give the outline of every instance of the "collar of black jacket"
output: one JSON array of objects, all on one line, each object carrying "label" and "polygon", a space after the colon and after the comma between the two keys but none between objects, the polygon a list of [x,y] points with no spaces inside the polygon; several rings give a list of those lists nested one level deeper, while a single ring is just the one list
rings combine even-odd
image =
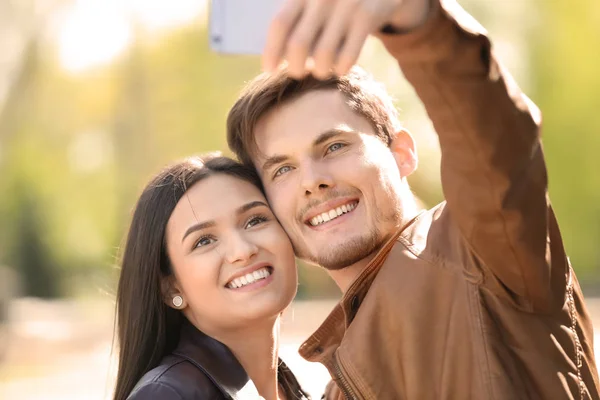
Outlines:
[{"label": "collar of black jacket", "polygon": [[242,366],[234,355],[227,346],[215,339],[208,336],[197,329],[190,322],[184,321],[181,331],[180,341],[173,354],[183,358],[187,360],[203,371],[206,375],[219,389],[226,397],[231,399],[250,398],[258,398],[258,392],[253,383]]}]

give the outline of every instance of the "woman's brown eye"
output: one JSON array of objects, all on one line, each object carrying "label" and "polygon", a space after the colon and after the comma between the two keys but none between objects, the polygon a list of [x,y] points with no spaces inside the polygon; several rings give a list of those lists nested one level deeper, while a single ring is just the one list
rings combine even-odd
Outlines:
[{"label": "woman's brown eye", "polygon": [[248,222],[247,221],[246,228],[250,228],[268,220],[268,218],[264,216],[254,216],[256,217],[252,217]]},{"label": "woman's brown eye", "polygon": [[206,236],[199,239],[196,244],[195,247],[196,248],[209,245],[213,243],[215,240],[214,238]]}]

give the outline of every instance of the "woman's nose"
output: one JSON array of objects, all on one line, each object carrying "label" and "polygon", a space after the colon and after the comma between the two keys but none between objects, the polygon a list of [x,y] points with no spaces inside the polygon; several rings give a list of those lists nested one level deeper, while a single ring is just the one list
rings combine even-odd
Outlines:
[{"label": "woman's nose", "polygon": [[227,254],[224,256],[228,263],[233,264],[241,264],[246,263],[258,252],[258,246],[241,233],[235,233],[228,240],[229,243],[226,250]]}]

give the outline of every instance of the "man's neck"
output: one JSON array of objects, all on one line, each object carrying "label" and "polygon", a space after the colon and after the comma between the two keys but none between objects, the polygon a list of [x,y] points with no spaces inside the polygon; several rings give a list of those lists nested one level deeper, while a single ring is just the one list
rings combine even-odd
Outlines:
[{"label": "man's neck", "polygon": [[360,274],[366,267],[370,262],[376,255],[379,251],[374,251],[373,253],[359,261],[347,267],[337,270],[332,270],[328,271],[329,275],[344,294],[346,293],[348,289]]},{"label": "man's neck", "polygon": [[328,273],[342,292],[344,295],[352,284],[375,257],[388,240],[400,230],[406,228],[409,224],[419,213],[422,209],[417,207],[413,198],[413,202],[409,203],[410,207],[405,207],[402,222],[398,225],[396,230],[381,244],[382,245],[366,257],[351,265],[338,270],[329,270]]}]

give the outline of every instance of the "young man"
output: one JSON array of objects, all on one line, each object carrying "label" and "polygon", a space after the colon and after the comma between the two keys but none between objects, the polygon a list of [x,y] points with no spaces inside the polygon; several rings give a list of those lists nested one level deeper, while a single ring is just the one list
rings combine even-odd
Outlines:
[{"label": "young man", "polygon": [[[547,177],[540,141],[540,113],[533,103],[522,93],[494,57],[484,30],[455,3],[424,0],[331,0],[289,0],[272,25],[264,58],[266,68],[272,70],[285,57],[290,65],[258,77],[248,85],[228,117],[228,142],[240,159],[258,170],[272,208],[290,237],[299,257],[326,268],[345,295],[320,328],[299,349],[305,359],[325,364],[337,385],[331,385],[327,398],[370,399],[599,399],[599,387],[593,352],[593,331],[580,288],[565,253],[557,223],[547,196]],[[418,165],[411,134],[401,128],[388,95],[358,68],[351,69],[368,34],[376,32],[423,102],[439,136],[442,154],[442,180],[446,202],[420,214],[405,179]],[[306,62],[311,51],[314,62]]]}]

